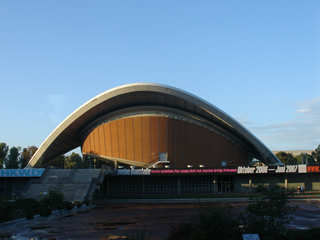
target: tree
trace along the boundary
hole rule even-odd
[[[305,161],[306,157],[307,159],[308,164],[316,164],[316,162],[314,158],[313,159],[312,155],[305,153],[303,156],[303,162],[301,159],[301,154],[296,155],[295,158],[297,162],[297,164],[302,164],[302,161],[305,165],[306,162]]]
[[[286,234],[286,225],[294,220],[292,216],[297,207],[293,207],[289,205],[289,200],[293,193],[294,192],[287,192],[285,188],[278,186],[269,189],[259,185],[259,187],[262,193],[262,197],[250,197],[248,206],[245,211],[245,216],[242,215],[241,218],[244,227],[243,230],[247,233],[255,233],[261,236],[268,236],[267,240],[268,239],[277,239],[281,235]]]
[[[297,164],[297,159],[295,159],[292,153],[288,153],[281,151],[277,153],[276,152],[276,157],[283,163],[287,165],[293,165]]]
[[[320,143],[317,148],[316,147],[315,151],[311,152],[313,153],[311,154],[314,159],[315,159],[316,163],[320,163]]]
[[[32,145],[32,146],[27,147],[29,148],[24,148],[21,154],[21,156],[20,160],[21,164],[20,168],[24,168],[28,163],[37,150],[38,149],[37,147]]]
[[[3,164],[6,159],[8,152],[9,146],[8,148],[7,144],[2,142],[1,144],[0,142],[0,169],[4,168],[3,167]]]
[[[58,157],[57,158],[50,162],[50,165],[57,167],[64,168],[65,160],[66,159],[65,155],[62,155]]]
[[[74,152],[72,152],[70,156],[66,156],[65,161],[64,168],[70,168],[68,169],[75,168],[81,168],[82,164],[82,159],[80,155]]]
[[[5,162],[6,168],[9,169],[14,169],[19,168],[19,162],[20,152],[21,148],[19,147],[11,147],[10,150]]]

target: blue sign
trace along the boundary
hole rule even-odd
[[[41,177],[41,176],[45,169],[43,168],[30,168],[28,169],[0,169],[0,177]]]

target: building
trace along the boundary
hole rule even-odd
[[[102,192],[109,194],[131,193],[136,194],[206,192],[250,192],[258,183],[270,186],[278,184],[288,188],[293,187],[298,184],[314,190],[320,189],[320,184],[317,178],[307,178],[308,167],[304,165],[298,166],[284,166],[270,150],[241,124],[218,108],[194,95],[169,86],[150,83],[138,83],[121,86],[107,91],[95,97],[77,109],[58,126],[48,137],[39,148],[28,164],[27,168],[42,168],[47,166],[57,157],[77,147],[81,146],[84,164],[93,167],[96,161],[104,161],[113,162],[115,168],[113,174],[107,176],[102,187]]]

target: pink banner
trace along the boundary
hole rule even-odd
[[[236,173],[237,171],[237,169],[152,169],[151,172],[151,174],[175,174],[179,173],[184,174],[201,173]]]

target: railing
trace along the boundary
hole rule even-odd
[[[98,184],[102,184],[104,179],[107,168],[107,166],[103,165],[99,174],[98,178],[93,178],[88,188],[88,190],[86,196],[85,195],[84,200],[89,200],[91,201],[92,200],[92,197],[90,197],[92,190],[93,190],[92,188],[94,184],[96,186],[94,186],[95,188]],[[91,198],[91,199],[88,199],[90,198]]]
[[[60,188],[62,184],[63,180],[66,180],[62,178],[60,179],[59,179],[57,184],[56,185],[54,189],[55,191],[59,191]]]
[[[154,164],[155,164],[159,161],[159,157],[158,157],[153,160],[145,164],[143,167],[146,168],[153,165]]]
[[[157,158],[153,160],[148,163],[147,163],[142,167],[146,168],[150,168],[159,163],[170,163],[170,161],[165,161],[161,160],[158,158]]]
[[[78,169],[74,167],[76,166],[74,165],[71,169],[66,179],[70,180],[73,179],[73,178],[75,174]]]
[[[90,201],[93,199],[89,199],[93,184],[95,184],[95,187],[97,185],[98,181],[98,179],[97,178],[93,178],[88,188],[88,190],[86,196],[85,195],[84,200],[90,200]]]
[[[96,179],[98,179],[98,183],[102,184],[105,177],[106,172],[107,168],[107,166],[105,165],[103,165],[99,174],[98,178]]]

